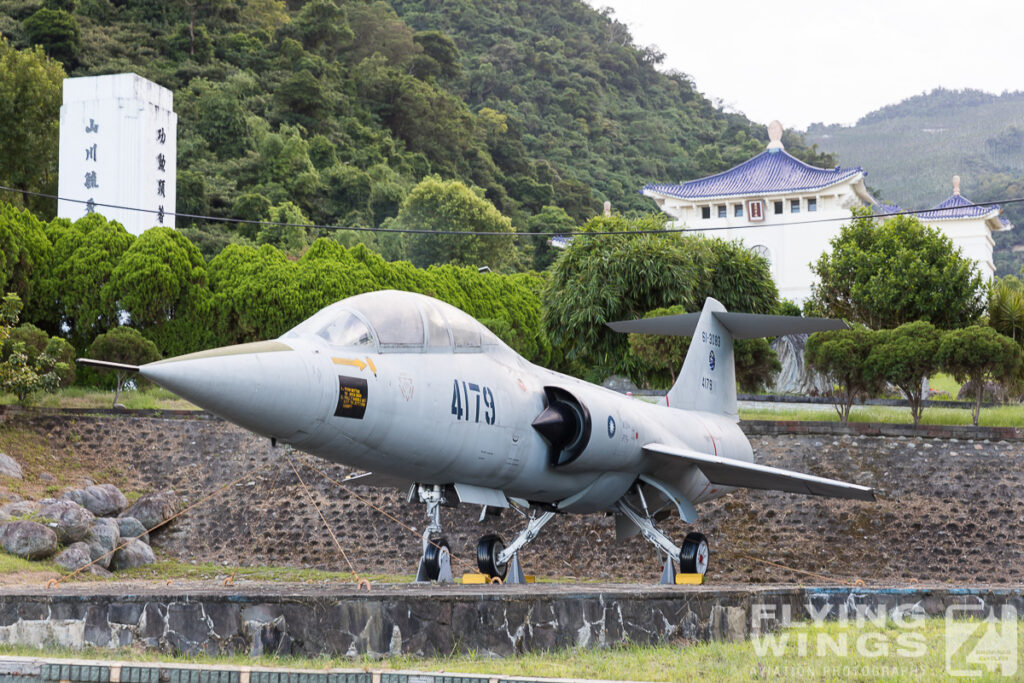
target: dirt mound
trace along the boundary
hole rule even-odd
[[[1019,583],[1024,557],[1018,531],[1024,519],[1024,444],[905,438],[787,435],[752,437],[758,462],[877,487],[880,501],[874,504],[813,498],[771,492],[741,491],[701,507],[697,528],[710,537],[713,579],[723,582],[781,582],[820,583],[829,580]],[[229,483],[227,489],[189,512],[153,541],[164,551],[181,559],[247,565],[289,565],[348,570],[348,560],[359,573],[413,573],[419,554],[418,531],[426,523],[423,505],[406,503],[403,492],[353,486],[351,495],[328,479],[341,480],[350,470],[268,442],[230,424],[215,420],[19,415],[0,425],[0,441],[15,458],[21,455],[12,440],[25,440],[35,460],[60,457],[84,463],[60,484],[77,486],[82,478],[142,490],[174,489],[191,505]],[[522,554],[525,571],[543,576],[587,579],[655,581],[661,562],[649,544],[639,539],[616,545],[612,516],[557,516]],[[514,511],[480,524],[477,506],[443,510],[443,520],[455,557],[456,574],[475,568],[476,539],[494,530],[510,541],[522,520]],[[349,560],[341,556],[305,492],[306,488],[335,532]],[[681,539],[689,529],[677,519],[661,526],[672,538]]]

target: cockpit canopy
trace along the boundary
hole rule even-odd
[[[335,347],[364,348],[370,351],[407,353],[428,352],[473,353],[492,348],[505,346],[490,330],[466,313],[446,303],[420,294],[389,290],[356,295],[327,306],[283,335],[281,339],[316,335]]]

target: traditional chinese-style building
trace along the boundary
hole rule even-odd
[[[679,184],[650,184],[641,189],[673,220],[674,227],[687,228],[729,240],[738,239],[768,260],[781,297],[801,303],[809,297],[815,277],[809,266],[829,249],[830,240],[837,236],[855,206],[873,206],[878,213],[898,212],[898,207],[879,204],[865,187],[866,172],[860,167],[824,169],[806,164],[786,152],[781,142],[782,126],[776,121],[769,126],[770,141],[766,151],[725,172]],[[938,206],[918,213],[922,221],[943,231],[965,255],[975,260],[986,280],[994,275],[992,231],[1011,229],[1012,225],[1000,216],[999,206],[977,207],[959,195],[958,177],[953,195]]]

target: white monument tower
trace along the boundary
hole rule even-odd
[[[173,227],[176,198],[176,135],[177,117],[173,110],[173,95],[171,91],[133,73],[64,79],[60,121],[59,182],[58,216],[75,220],[94,211],[120,223],[130,232],[137,235],[151,227],[161,225]]]

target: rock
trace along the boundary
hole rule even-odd
[[[145,543],[149,544],[149,537],[146,527],[134,517],[121,517],[116,520],[118,524],[121,538],[124,539],[136,538]]]
[[[0,475],[14,478],[19,480],[23,478],[22,470],[20,464],[7,454],[0,452]]]
[[[776,378],[772,392],[776,394],[792,394],[816,396],[826,396],[830,394],[831,388],[827,380],[820,374],[806,369],[804,362],[804,351],[808,334],[783,335],[775,339],[770,346],[778,355],[782,368]]]
[[[989,403],[1005,403],[1008,397],[1005,389],[1001,384],[990,382],[984,382],[983,394],[982,401]],[[960,389],[957,396],[958,400],[968,401],[972,402],[976,400],[976,388],[973,381],[967,381]]]
[[[118,546],[120,539],[119,528],[116,520],[100,517],[94,519],[89,533],[86,539],[90,553],[90,559],[97,560],[97,564],[105,569],[109,567],[112,557],[112,551]]]
[[[33,501],[17,501],[0,506],[0,522],[15,520],[27,517],[37,512],[39,508],[39,504]]]
[[[130,540],[122,547],[115,552],[113,558],[110,568],[115,571],[119,571],[149,564],[155,563],[156,559],[152,549],[148,544],[138,540]]]
[[[46,472],[41,472],[38,477],[40,481],[53,482],[57,481],[57,478],[53,474]]]
[[[111,484],[90,485],[82,489],[77,489],[66,492],[64,497],[79,504],[97,516],[114,516],[122,512],[127,506],[127,500],[123,493],[115,486]]]
[[[48,527],[37,522],[27,521],[13,521],[0,525],[0,545],[9,553],[31,560],[44,559],[53,555],[57,550],[58,545],[56,532]]]
[[[141,497],[120,516],[125,517],[134,517],[147,529],[152,529],[163,522],[167,520],[181,509],[181,500],[171,489],[145,495]]]
[[[91,512],[80,505],[70,500],[55,500],[39,508],[38,515],[41,520],[56,531],[60,543],[65,545],[83,541],[87,535],[95,518]]]
[[[53,559],[56,564],[69,571],[75,571],[87,565],[92,561],[88,544],[81,542],[76,542],[69,546]]]

